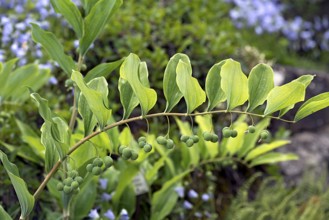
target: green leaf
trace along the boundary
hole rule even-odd
[[[51,134],[50,130],[51,128],[51,123],[49,122],[45,122],[42,126],[40,130],[41,130],[41,142],[45,148],[45,171],[48,173],[59,159],[61,157],[60,156],[57,149],[57,145]]]
[[[16,154],[21,157],[29,161],[37,164],[38,165],[42,166],[42,159],[32,151],[31,150],[28,146],[23,146],[19,147],[8,144],[0,140],[0,145],[1,145],[6,148],[9,152]]]
[[[81,93],[79,98],[78,109],[79,112],[83,119],[85,135],[86,136],[92,132],[97,123],[97,120],[92,111],[89,107],[88,102],[85,96]],[[104,77],[93,78],[90,82],[87,83],[87,87],[101,93],[102,97],[108,97],[108,86],[107,82]]]
[[[85,14],[88,15],[92,7],[96,4],[98,0],[81,0],[81,2],[85,11]]]
[[[153,220],[160,220],[164,219],[167,215],[171,213],[172,209],[175,207],[178,197],[176,192],[174,192],[174,188],[177,183],[186,175],[190,172],[189,170],[175,176],[164,184],[161,189],[155,192],[152,197],[151,204],[151,215],[150,219]]]
[[[0,219],[3,220],[12,220],[11,216],[5,211],[1,205],[0,206]]]
[[[242,105],[247,101],[248,97],[248,81],[246,75],[242,72],[241,68],[240,63],[237,62],[231,59],[227,59],[221,70],[221,87],[225,93],[226,94],[227,102],[227,110],[231,110],[238,106]]]
[[[118,87],[120,95],[120,100],[124,110],[123,117],[123,119],[127,119],[130,115],[132,112],[134,108],[136,108],[139,103],[139,101],[134,92],[128,81],[121,78],[120,77]]]
[[[329,106],[329,92],[325,92],[327,93],[322,93],[318,95],[307,100],[298,110],[295,116],[294,120],[297,121],[298,121],[312,114]]]
[[[85,19],[84,23],[85,31],[83,36],[80,41],[79,52],[83,57],[88,50],[90,46],[98,36],[108,22],[110,18],[114,13],[121,5],[122,4],[122,0],[100,0],[92,7],[90,12]]]
[[[264,114],[267,115],[295,104],[296,103],[304,100],[305,94],[305,88],[304,84],[297,81],[293,81],[291,82],[286,84],[278,87],[273,88],[268,95],[267,100],[267,105]]]
[[[224,64],[225,64],[225,60],[220,62],[212,66],[207,75],[205,87],[208,100],[208,111],[210,111],[214,108],[220,103],[226,100],[226,97],[224,92],[221,88],[221,69]]]
[[[123,58],[121,59],[113,62],[107,63],[103,63],[98,65],[88,72],[85,77],[85,81],[88,82],[93,79],[97,77],[103,77],[107,78],[110,74],[112,72],[121,65],[125,58]]]
[[[19,58],[15,58],[8,61],[4,64],[1,72],[0,73],[0,79],[1,77],[0,84],[0,96],[4,96],[5,92],[5,86],[7,83],[9,76],[15,65],[18,59]]]
[[[84,26],[83,19],[79,10],[75,4],[70,0],[51,0],[51,3],[54,8],[54,10],[58,13],[62,14],[68,22],[73,28],[78,38],[82,37],[84,33]]]
[[[228,155],[233,155],[239,152],[243,145],[245,137],[245,131],[247,130],[248,126],[245,122],[240,122],[236,121],[232,128],[238,132],[238,136],[234,138],[228,138],[226,143],[225,150],[230,154]]]
[[[176,75],[177,75],[176,71],[178,63],[181,60],[186,63],[190,64],[190,61],[187,55],[179,53],[171,57],[166,67],[164,74],[163,83],[163,87],[164,95],[166,99],[166,107],[165,112],[170,112],[173,108],[180,100],[183,96],[179,89],[177,84],[176,81]],[[190,65],[189,66],[188,74],[192,75],[192,69]]]
[[[63,47],[53,33],[42,30],[37,24],[31,23],[32,27],[32,37],[34,41],[41,44],[45,49],[51,58],[58,63],[63,70],[70,76],[73,69],[75,69],[75,64],[72,58],[64,53],[64,49]]]
[[[33,99],[38,107],[39,111],[39,113],[44,120],[45,121],[53,122],[52,121],[52,113],[49,107],[48,106],[48,100],[45,99],[41,97],[38,93],[34,93],[34,92],[30,90],[31,94],[30,95]]]
[[[305,88],[307,88],[309,84],[310,84],[314,77],[313,75],[304,75],[300,77],[297,79],[292,81],[297,81],[303,84],[304,84]],[[289,110],[293,109],[295,105],[293,105],[295,104],[291,105],[285,108],[280,110],[279,117],[281,117],[286,114]]]
[[[297,155],[293,154],[284,154],[275,152],[271,152],[256,158],[253,160],[252,161],[250,165],[253,166],[255,166],[263,164],[268,164],[280,162],[292,160],[298,160],[299,157]]]
[[[27,188],[26,184],[22,178],[20,178],[18,169],[17,169],[16,165],[10,162],[6,154],[0,150],[0,159],[5,169],[8,174],[12,184],[14,188],[20,204],[21,210],[21,217],[25,218],[26,217],[30,214],[34,206],[34,198],[29,192]]]
[[[105,127],[111,115],[112,111],[107,107],[108,103],[108,99],[106,95],[106,97],[100,92],[88,87],[85,82],[84,83],[83,77],[80,72],[74,71],[72,73],[71,79],[75,82],[86,99],[89,107],[97,119],[98,122],[102,130]],[[107,84],[106,82],[106,86],[107,88]]]
[[[120,77],[125,80],[130,84],[131,88],[138,99],[141,107],[142,109],[142,113],[143,115],[147,114],[150,109],[155,105],[157,99],[157,95],[155,91],[147,86],[145,85],[147,85],[144,78],[142,83],[142,80],[141,82],[140,73],[140,65],[144,65],[144,64],[140,62],[140,60],[138,56],[134,54],[130,54],[125,60],[121,66],[120,71]],[[130,99],[131,97],[122,96],[123,99]],[[141,67],[141,68],[145,68],[146,67]],[[142,75],[144,74],[146,73],[142,73]]]
[[[267,144],[263,144],[257,147],[248,153],[248,154],[245,159],[246,161],[251,160],[259,156],[275,149],[283,146],[290,143],[290,141],[284,140],[278,140],[280,141],[275,141]]]
[[[273,71],[271,67],[265,64],[258,64],[252,69],[248,78],[249,97],[249,101],[247,110],[250,111],[254,110],[257,106],[261,105],[264,103],[269,92],[273,89],[274,85],[274,75]]]
[[[196,78],[193,78],[190,73],[191,68],[189,63],[185,63],[184,61],[180,60],[178,64],[176,69],[177,73],[176,82],[180,91],[183,95],[184,98],[187,105],[187,112],[190,113],[194,111],[200,105],[205,102],[206,98],[205,92],[203,91]]]

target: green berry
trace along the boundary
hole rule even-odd
[[[189,147],[192,147],[194,144],[194,142],[192,138],[190,138],[186,141],[186,145]]]
[[[74,178],[77,176],[78,176],[78,172],[75,170],[73,170],[69,172],[68,175],[69,177]]]
[[[236,130],[231,130],[231,137],[233,138],[237,137],[238,133]]]
[[[231,137],[231,131],[229,127],[224,127],[222,130],[223,137],[227,138]]]
[[[144,141],[140,141],[142,142],[138,142],[139,147],[143,148],[145,146],[146,142]]]
[[[71,185],[71,186],[73,189],[77,189],[79,186],[79,185],[78,181],[73,181]]]
[[[198,143],[199,141],[199,137],[196,135],[194,135],[190,138],[195,142],[193,143]]]
[[[180,137],[180,139],[182,142],[186,142],[189,138],[189,136],[183,135]]]
[[[160,136],[156,138],[157,143],[161,145],[166,145],[167,143],[167,139],[165,137],[161,136]]]
[[[215,143],[218,142],[219,138],[218,139],[218,135],[214,134],[211,134],[211,142]]]
[[[147,143],[144,147],[144,151],[146,152],[150,152],[152,149],[152,145],[148,144]]]
[[[86,170],[89,172],[92,172],[93,166],[94,168],[93,164],[89,164],[86,166]]]
[[[103,164],[103,160],[100,158],[95,158],[93,161],[93,166],[96,166],[101,167]]]
[[[132,152],[129,148],[125,148],[124,150],[123,148],[122,155],[124,159],[128,159],[132,156]]]
[[[138,153],[136,151],[132,151],[131,156],[131,160],[136,160],[138,157]]]
[[[205,131],[204,133],[203,131],[203,137],[205,141],[211,141],[212,135],[210,132]]]
[[[118,150],[119,154],[122,154],[123,150],[123,149],[128,148],[126,146],[122,145],[121,146],[120,145]]]
[[[172,149],[174,147],[174,143],[172,139],[168,139],[167,141],[166,148],[168,149]]]
[[[93,175],[100,175],[102,171],[103,170],[99,167],[93,167],[92,172]]]
[[[255,127],[251,125],[251,126],[248,127],[248,131],[249,133],[253,133],[257,130],[256,129]]]
[[[107,168],[112,166],[113,164],[113,160],[110,156],[106,156],[106,158],[105,156],[103,160],[104,162],[106,168],[107,166]]]
[[[269,136],[269,131],[265,130],[263,130],[260,134],[260,138],[264,140],[268,138]]]
[[[80,185],[83,181],[83,178],[80,176],[78,176],[74,178],[74,181],[77,181]]]
[[[71,193],[72,191],[72,187],[68,186],[65,185],[63,189],[63,191],[67,194]]]
[[[59,182],[57,185],[57,190],[59,191],[63,191],[64,185],[62,182]]]
[[[139,136],[138,142],[147,142],[145,137],[141,136],[140,138]]]
[[[73,181],[73,178],[69,177],[65,178],[67,179],[64,179],[63,184],[64,182],[64,185],[68,186],[72,186],[71,185]]]

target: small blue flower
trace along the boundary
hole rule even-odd
[[[100,178],[99,180],[100,188],[104,190],[107,188],[108,180],[109,179],[104,178]]]
[[[208,201],[210,198],[211,197],[207,194],[206,193],[202,194],[202,200],[204,201]]]
[[[194,190],[192,189],[188,191],[188,197],[193,199],[194,198],[198,198],[198,193]]]
[[[202,213],[198,212],[195,212],[195,215],[194,213],[195,217],[200,218],[202,218]]]
[[[98,213],[97,209],[92,209],[89,214],[88,217],[92,218],[93,219],[98,219],[100,217]]]
[[[112,195],[107,193],[102,193],[101,198],[102,201],[110,201],[112,199]]]
[[[183,204],[183,206],[184,208],[189,210],[193,208],[193,206],[189,201],[185,200]]]
[[[120,220],[129,220],[129,216],[127,210],[126,209],[122,209],[120,213]]]
[[[180,186],[176,187],[174,188],[176,189],[174,189],[176,193],[177,193],[180,198],[183,198],[184,196],[184,187]]]
[[[48,82],[52,85],[57,85],[58,83],[58,82],[56,78],[52,76],[52,77],[49,78]]]
[[[105,217],[111,220],[115,220],[115,216],[112,210],[111,209],[107,210],[106,214],[105,212],[104,214],[104,218]]]

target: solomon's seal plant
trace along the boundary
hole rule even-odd
[[[299,108],[293,121],[286,120],[282,117],[298,103],[304,101],[306,88],[315,76],[306,75],[281,86],[274,86],[273,71],[269,65],[259,64],[252,69],[248,76],[242,72],[240,63],[232,59],[227,59],[213,65],[207,74],[204,89],[193,75],[191,63],[187,55],[179,53],[171,57],[164,72],[163,81],[163,93],[167,103],[163,112],[149,113],[157,103],[157,93],[151,86],[147,64],[133,53],[116,62],[100,64],[87,72],[83,72],[84,59],[92,44],[122,2],[117,0],[82,1],[85,18],[70,0],[51,1],[55,10],[63,15],[72,27],[79,41],[78,58],[76,62],[64,52],[64,48],[53,33],[45,31],[36,24],[32,24],[32,36],[34,41],[42,45],[52,59],[57,62],[70,79],[74,96],[71,118],[68,122],[52,111],[47,100],[30,88],[30,96],[34,100],[43,119],[40,142],[45,150],[40,156],[44,162],[45,170],[45,177],[34,194],[30,193],[16,166],[9,161],[5,153],[0,150],[0,159],[16,191],[21,208],[21,219],[27,219],[33,210],[36,201],[46,186],[49,190],[54,183],[58,191],[62,193],[60,197],[63,205],[63,219],[81,219],[86,210],[79,209],[83,200],[91,210],[90,204],[84,196],[91,196],[95,193],[93,185],[97,176],[104,174],[106,170],[113,171],[112,165],[117,165],[113,159],[121,158],[128,161],[117,163],[122,167],[122,173],[117,177],[120,182],[112,199],[117,204],[129,184],[149,155],[155,152],[162,156],[147,177],[147,181],[151,185],[158,171],[166,162],[174,175],[160,190],[151,195],[151,219],[164,219],[174,207],[166,202],[169,195],[173,201],[178,199],[174,194],[173,186],[197,166],[218,162],[242,163],[250,167],[262,164],[298,159],[296,155],[269,152],[284,145],[289,141],[278,141],[263,143],[270,135],[266,129],[271,119],[279,120],[289,123],[294,123],[317,111],[329,106],[329,93],[323,93],[308,100]],[[124,126],[137,121],[173,116],[182,135],[180,139],[188,148],[174,142],[175,137],[163,136],[153,137],[149,134],[140,137],[135,144],[128,127],[121,132],[121,143],[114,143],[116,137],[110,132],[119,126]],[[117,85],[123,112],[122,119],[115,122],[111,108],[113,100],[108,100],[109,91],[108,82]],[[222,139],[213,129],[211,115],[225,115],[242,115],[235,122],[222,129]],[[179,147],[182,155],[182,169],[177,174],[168,155]],[[200,129],[196,132],[189,127],[189,123],[180,121],[180,117],[188,117],[197,122]],[[118,82],[107,81],[109,74],[119,66],[120,76]],[[184,99],[186,106],[186,112],[174,112],[174,107]],[[252,122],[255,117],[265,119],[248,126],[246,116],[250,117]],[[132,112],[139,106],[141,116],[131,117]],[[0,215],[9,220],[9,215],[1,208]],[[120,206],[116,205],[116,214],[119,214]],[[256,142],[260,140],[261,144],[255,149]]]

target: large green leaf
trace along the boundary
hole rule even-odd
[[[170,112],[174,106],[178,103],[183,96],[178,87],[176,83],[176,75],[177,75],[176,71],[178,63],[181,60],[186,63],[190,64],[190,61],[187,55],[179,53],[171,57],[166,67],[164,74],[163,83],[163,87],[164,95],[166,99],[166,107],[165,112]],[[192,70],[191,65],[189,65],[189,69],[188,71],[189,75],[192,75]]]
[[[112,112],[108,107],[108,100],[107,96],[104,96],[104,94],[91,88],[87,86],[83,79],[83,77],[80,72],[74,71],[73,70],[71,79],[75,82],[86,99],[89,107],[92,112],[97,119],[98,122],[102,130],[105,126],[106,126],[107,122],[110,118]],[[107,84],[106,82],[106,86],[107,88]]]
[[[225,93],[226,94],[227,102],[227,109],[230,110],[234,109],[234,108],[243,104],[247,101],[248,97],[248,81],[246,75],[242,72],[241,68],[240,63],[237,62],[231,59],[227,59],[221,70],[221,87]]]
[[[297,121],[298,121],[312,114],[329,106],[329,92],[325,92],[327,93],[322,93],[316,96],[309,99],[300,107],[295,116],[294,120]]]
[[[298,160],[298,156],[294,154],[284,154],[275,152],[271,152],[256,158],[253,160],[252,161],[250,165],[253,166],[255,166],[263,164],[268,164],[280,162],[292,160]]]
[[[110,74],[112,72],[121,65],[124,60],[124,58],[121,59],[113,62],[107,63],[102,63],[98,65],[92,69],[87,73],[85,77],[85,81],[88,82],[93,79],[97,77],[103,77],[107,78]]]
[[[0,73],[0,79],[1,77],[0,84],[0,96],[4,96],[5,92],[5,86],[7,83],[9,76],[15,65],[18,59],[19,58],[15,58],[8,61],[4,64],[1,72]]]
[[[290,141],[284,140],[278,140],[280,141],[275,141],[267,144],[263,144],[257,147],[248,153],[248,154],[245,159],[246,161],[251,160],[259,156],[275,149],[283,146],[289,143],[290,143]]]
[[[81,2],[82,4],[86,15],[89,14],[90,11],[92,7],[96,4],[98,0],[81,0]]]
[[[134,108],[136,108],[139,103],[139,101],[128,81],[124,79],[120,78],[119,81],[118,87],[120,95],[120,100],[124,110],[123,117],[123,119],[127,119],[130,115],[132,112]]]
[[[68,22],[73,28],[78,38],[82,37],[84,33],[84,26],[83,19],[79,10],[75,4],[70,0],[51,0],[51,3],[53,7],[56,12],[62,14]]]
[[[18,169],[15,164],[11,163],[8,159],[7,155],[3,152],[0,149],[0,159],[9,177],[14,188],[20,204],[21,210],[21,217],[25,218],[26,217],[30,214],[34,206],[34,197],[30,194],[26,185],[25,181],[21,178],[20,177]]]
[[[1,205],[0,206],[0,219],[3,220],[12,220],[11,216],[5,211]]]
[[[273,71],[271,67],[265,64],[258,64],[252,69],[248,78],[249,97],[249,101],[247,110],[250,111],[254,110],[257,106],[261,105],[264,103],[269,92],[273,89],[274,85],[274,75]]]
[[[44,120],[47,121],[52,122],[52,116],[53,116],[51,111],[49,107],[48,106],[48,100],[45,99],[41,97],[38,93],[34,93],[34,92],[30,90],[31,94],[30,95],[33,99],[37,105],[39,110],[39,113]]]
[[[144,65],[144,64],[140,62],[140,60],[138,56],[134,54],[130,54],[125,60],[121,66],[120,71],[120,77],[125,80],[130,84],[131,88],[138,99],[141,107],[142,109],[142,113],[143,115],[147,114],[150,109],[155,105],[157,99],[157,95],[154,89],[149,88],[145,82],[145,78],[140,78],[140,75],[142,75],[146,73],[139,74],[140,70],[140,65]],[[121,97],[124,99],[129,99],[132,97]],[[146,67],[141,67],[142,68],[141,70]]]
[[[305,94],[305,87],[303,83],[297,81],[293,81],[291,82],[286,84],[278,87],[273,88],[268,95],[267,100],[267,105],[264,114],[267,115],[285,108],[295,104],[296,103],[304,100]]]
[[[297,81],[302,83],[303,85],[304,83],[305,88],[307,88],[309,84],[310,84],[314,77],[313,75],[304,75],[292,81]],[[293,109],[295,105],[293,105],[295,104],[291,105],[285,108],[280,110],[279,117],[281,117],[286,114],[289,110]]]
[[[70,76],[73,69],[75,69],[75,64],[72,58],[64,53],[64,49],[63,47],[53,33],[42,30],[37,24],[31,23],[32,27],[32,37],[34,41],[41,44],[45,49],[52,59],[57,62],[64,71]]]
[[[83,119],[85,136],[86,136],[92,132],[97,123],[97,120],[89,106],[86,97],[81,93],[79,98],[78,109],[79,112]],[[102,94],[102,97],[108,97],[108,91],[107,82],[104,77],[93,78],[90,82],[87,83],[87,87],[96,91],[97,91]]]
[[[224,92],[221,88],[221,69],[224,64],[225,64],[225,60],[224,60],[212,66],[207,75],[205,87],[208,100],[208,111],[210,111],[214,108],[220,103],[224,101],[225,101],[226,97]]]
[[[99,0],[91,9],[84,21],[84,26],[86,31],[85,31],[83,36],[80,41],[79,51],[82,56],[86,55],[85,54],[88,50],[90,46],[98,36],[100,34],[104,27],[108,22],[110,18],[113,14],[120,6],[122,4],[122,0]]]
[[[178,63],[176,71],[177,73],[176,82],[180,91],[183,95],[184,98],[187,105],[187,112],[190,113],[194,111],[198,106],[205,102],[206,98],[205,92],[204,92],[199,84],[197,79],[192,77],[190,73],[191,68],[189,63],[185,63],[184,61],[180,60]]]

